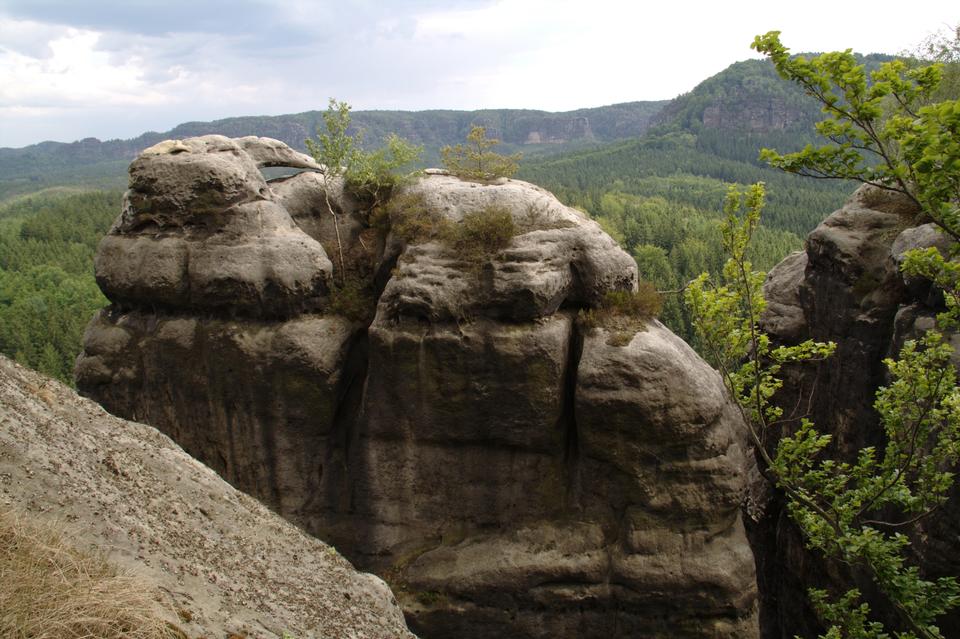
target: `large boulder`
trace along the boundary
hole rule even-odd
[[[323,286],[308,295],[306,286],[265,286],[267,293],[193,303],[188,296],[162,305],[105,286],[113,304],[91,321],[77,366],[78,387],[113,412],[154,423],[237,486],[391,582],[414,630],[426,637],[757,637],[754,565],[738,509],[745,487],[744,425],[715,372],[658,322],[636,322],[632,330],[585,329],[577,311],[596,306],[609,291],[635,289],[636,265],[595,223],[533,184],[504,179],[479,184],[433,170],[402,188],[409,215],[421,215],[455,229],[466,217],[508,212],[518,230],[506,246],[485,255],[456,249],[448,234],[403,234],[360,205],[341,183],[314,171],[260,184],[256,158],[288,157],[276,149],[227,152],[224,140],[191,152],[236,160],[228,175],[248,175],[246,188],[224,178],[207,183],[225,192],[199,197],[144,194],[137,204],[159,220],[203,217],[205,238],[197,247],[262,238],[262,231],[237,220],[238,200],[252,193],[324,250]],[[125,253],[105,245],[98,259],[101,281],[121,263],[152,259],[142,250],[155,228],[123,224],[117,230]],[[178,168],[176,185],[201,185],[209,167],[202,157]],[[130,169],[147,175],[179,159],[146,153]],[[367,303],[367,313],[345,310]],[[179,143],[196,150],[200,141]]]
[[[235,140],[213,135],[180,141],[165,141],[144,151],[130,166],[130,189],[124,195],[123,212],[100,245],[94,265],[99,286],[111,300],[120,305],[185,309],[215,309],[235,314],[265,316],[287,315],[320,307],[333,268],[322,245],[296,225],[285,208],[276,202],[257,166],[280,163],[279,142],[254,144],[260,138]],[[307,162],[288,149],[290,162],[301,168]]]

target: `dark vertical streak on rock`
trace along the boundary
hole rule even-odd
[[[349,460],[354,439],[359,435],[356,428],[362,407],[363,392],[368,368],[368,329],[364,327],[355,334],[349,346],[344,373],[340,383],[337,406],[333,418],[331,437],[331,452],[340,459],[330,460],[339,462],[344,480],[349,485]],[[345,489],[344,494],[349,496],[349,491]],[[348,485],[341,488],[347,489]]]
[[[374,276],[374,281],[375,297],[378,302],[384,290],[392,277],[393,271],[396,267],[401,253],[397,253],[393,255],[381,257],[379,266]]]
[[[564,454],[563,465],[567,490],[565,506],[567,510],[579,509],[579,438],[575,407],[578,372],[583,349],[583,337],[576,321],[576,315],[571,313],[571,326],[562,391],[562,408],[557,427],[563,432]]]

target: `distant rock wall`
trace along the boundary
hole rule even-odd
[[[510,179],[478,184],[433,171],[403,190],[418,212],[460,223],[464,216],[496,208],[508,210],[522,231],[504,249],[482,261],[470,260],[440,240],[405,241],[390,229],[379,231],[341,185],[312,171],[265,184],[255,168],[268,162],[309,162],[269,140],[208,137],[161,144],[134,161],[123,213],[97,253],[97,278],[112,304],[91,321],[77,366],[78,387],[114,413],[154,424],[230,481],[392,583],[413,630],[424,637],[608,637],[736,638],[757,636],[754,564],[739,512],[745,484],[744,426],[717,376],[686,344],[654,320],[623,335],[580,327],[576,310],[596,306],[605,292],[636,287],[636,264],[593,222],[535,186]],[[373,321],[355,321],[333,313],[343,275],[365,280],[376,296]],[[337,215],[347,273],[341,274],[329,198]]]
[[[731,97],[705,107],[702,114],[702,123],[705,128],[711,129],[745,131],[761,133],[786,130],[800,122],[805,122],[808,116],[805,111],[790,104],[787,100],[780,98],[757,99],[757,96],[746,95],[741,99]]]

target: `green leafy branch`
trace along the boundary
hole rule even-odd
[[[874,405],[887,438],[882,452],[870,446],[859,451],[853,463],[823,458],[831,440],[804,420],[796,433],[781,438],[770,470],[788,494],[788,510],[811,544],[829,556],[866,572],[896,612],[904,631],[895,634],[902,638],[941,638],[935,619],[960,603],[960,590],[954,577],[926,581],[904,559],[909,540],[901,531],[933,512],[945,500],[960,453],[960,401],[950,349],[939,332],[933,329],[921,339],[906,342],[897,361],[885,360],[892,382],[878,391]],[[960,238],[960,100],[929,103],[940,87],[943,67],[939,64],[910,67],[900,59],[883,64],[869,77],[850,51],[826,53],[811,59],[792,55],[779,41],[779,31],[756,37],[752,47],[768,56],[781,76],[798,84],[820,103],[826,118],[815,126],[829,143],[786,155],[764,148],[760,156],[785,171],[826,179],[852,179],[903,195],[954,241]],[[938,328],[957,330],[960,316],[960,268],[956,242],[945,256],[935,248],[908,251],[901,267],[904,273],[926,277],[943,291],[946,310],[938,315]],[[826,637],[888,637],[879,623],[868,620],[870,610],[856,589],[849,590],[832,603],[825,591],[811,590],[812,600],[823,619],[831,625]]]
[[[755,38],[752,47],[770,58],[781,76],[798,84],[811,96],[820,102],[825,119],[815,125],[818,131],[830,143],[817,147],[809,145],[797,153],[781,154],[771,149],[761,150],[761,158],[784,171],[816,178],[854,180],[902,193],[937,219],[940,215],[939,206],[928,209],[933,199],[940,203],[946,201],[932,192],[945,188],[957,194],[955,181],[948,177],[949,184],[943,184],[944,175],[928,170],[923,163],[932,165],[957,156],[947,150],[956,145],[956,102],[922,106],[936,90],[942,79],[942,64],[910,68],[902,59],[885,63],[869,75],[850,50],[826,53],[809,60],[803,56],[791,56],[788,49],[780,43],[778,30]],[[960,237],[960,226],[944,223],[944,228],[955,237]],[[940,144],[931,144],[935,137]]]
[[[722,228],[723,246],[730,256],[717,283],[704,273],[689,286],[686,295],[696,331],[744,416],[764,474],[786,494],[788,512],[806,536],[808,545],[870,577],[898,615],[906,631],[896,635],[902,639],[941,638],[934,619],[960,603],[960,589],[953,577],[927,581],[903,559],[910,540],[897,530],[929,514],[943,502],[954,476],[946,469],[956,464],[960,450],[960,396],[950,358],[951,350],[936,331],[928,333],[920,342],[907,342],[898,361],[886,360],[893,382],[878,392],[875,406],[888,439],[881,453],[871,446],[860,450],[854,463],[827,458],[832,436],[820,433],[811,421],[801,417],[796,432],[782,435],[772,453],[767,440],[785,423],[784,410],[773,401],[783,383],[779,375],[784,364],[818,361],[833,355],[835,344],[808,340],[796,345],[772,347],[769,337],[759,328],[759,317],[766,307],[762,292],[764,273],[753,270],[745,252],[759,223],[764,193],[761,183],[742,193],[732,186],[727,198]],[[869,620],[870,607],[853,587],[832,602],[826,591],[810,590],[813,604],[830,629],[824,637],[887,637],[880,623]]]

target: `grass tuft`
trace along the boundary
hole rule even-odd
[[[518,229],[509,210],[503,207],[491,206],[478,211],[467,213],[459,224],[454,227],[450,234],[450,243],[459,256],[468,261],[478,262],[488,260],[509,245],[513,237],[517,235]]]
[[[161,620],[155,591],[138,579],[119,572],[102,557],[80,551],[69,544],[64,531],[54,524],[27,522],[23,516],[8,512],[0,514],[0,636],[9,639],[166,639],[171,635],[165,622]]]
[[[657,317],[662,309],[662,298],[652,283],[645,281],[640,281],[637,292],[625,291],[608,291],[604,296],[598,308],[581,310],[578,316],[579,325],[586,330],[602,327],[611,332],[607,343],[615,346],[624,346],[628,344],[637,330],[641,330],[646,322]]]
[[[509,245],[511,240],[522,231],[508,209],[500,206],[491,206],[465,214],[462,220],[455,224],[440,212],[430,208],[420,194],[402,194],[393,198],[374,213],[371,222],[375,227],[388,230],[408,244],[437,240],[441,241],[466,262],[481,262],[489,260]]]

